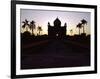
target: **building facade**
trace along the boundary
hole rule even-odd
[[[65,22],[64,26],[61,26],[61,22],[57,17],[54,21],[54,26],[51,26],[49,22],[48,23],[48,36],[52,38],[57,38],[55,37],[61,38],[65,37],[67,32],[67,24]]]

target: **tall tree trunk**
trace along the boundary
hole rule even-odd
[[[26,25],[26,31],[28,31],[28,27]]]
[[[80,34],[80,27],[79,29],[79,36]]]
[[[39,34],[40,36],[40,32],[39,30]]]
[[[67,34],[67,25],[66,27],[66,36]]]
[[[32,36],[34,33],[33,32],[33,28],[32,31]]]
[[[83,26],[83,33],[85,33],[84,24]]]

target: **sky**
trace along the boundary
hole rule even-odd
[[[66,34],[71,35],[70,29],[71,30],[73,30],[72,35],[77,34],[79,34],[79,29],[77,28],[76,27],[77,24],[81,22],[82,19],[84,19],[88,22],[86,26],[85,25],[85,30],[86,34],[90,34],[90,25],[91,27],[90,22],[90,20],[91,16],[90,18],[91,13],[89,12],[82,12],[68,11],[60,11],[46,10],[41,10],[27,9],[21,9],[20,11],[21,15],[20,13],[21,21],[21,26],[23,25],[22,21],[25,21],[26,18],[29,22],[33,20],[35,21],[36,27],[41,26],[43,30],[42,33],[43,34],[48,34],[48,30],[47,32],[48,29],[47,24],[48,26],[48,22],[50,22],[50,25],[54,26],[53,25],[54,20],[58,17],[61,22],[61,26],[64,26],[65,23],[67,23],[67,30]],[[36,33],[34,34],[37,34],[37,30],[33,31]],[[22,29],[21,29],[22,32],[26,31]],[[81,31],[82,32],[83,32],[82,28]]]

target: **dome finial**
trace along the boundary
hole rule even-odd
[[[59,17],[57,17],[54,22],[54,25],[57,26],[61,26],[61,21],[57,18]]]
[[[50,26],[50,22],[48,22],[48,26]]]

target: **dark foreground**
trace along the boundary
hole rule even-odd
[[[72,41],[66,40],[46,40],[42,41],[28,44],[26,45],[22,45],[21,58],[21,69],[27,69],[42,68],[48,68],[63,67],[73,67],[88,66],[90,65],[90,50],[89,46],[87,46],[83,44]]]

